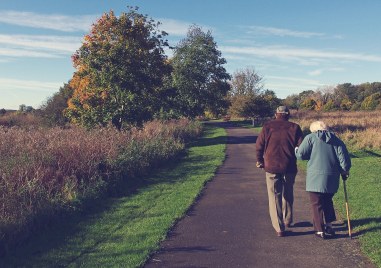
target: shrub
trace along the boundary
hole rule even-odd
[[[72,127],[67,129],[55,128],[45,129],[41,128],[31,129],[0,127],[0,204],[0,245],[4,245],[2,250],[27,236],[31,229],[45,224],[43,218],[51,218],[62,212],[79,208],[84,200],[96,198],[103,194],[119,181],[126,180],[149,173],[153,168],[174,157],[184,148],[185,142],[199,135],[201,130],[201,124],[184,120],[177,120],[164,123],[156,121],[147,123],[142,129],[135,128],[128,131],[118,131],[114,128],[102,128],[89,131],[78,127]]]

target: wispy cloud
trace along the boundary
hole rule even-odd
[[[0,58],[1,61],[7,62],[8,60],[4,58],[13,58],[17,57],[26,58],[58,58],[62,56],[60,56],[51,52],[44,52],[22,48],[14,49],[16,48],[4,48],[0,47],[0,57],[5,57],[2,59]]]
[[[0,43],[9,46],[16,47],[31,48],[35,49],[57,51],[67,53],[72,53],[81,46],[81,37],[71,36],[57,36],[35,35],[8,35],[0,34]]]
[[[272,76],[266,76],[265,87],[271,89],[276,90],[278,97],[284,98],[294,93],[299,93],[303,90],[314,90],[321,87],[326,86],[326,84],[317,80],[311,79],[306,79],[294,77]]]
[[[97,16],[95,15],[71,16],[62,15],[58,14],[39,14],[31,12],[7,11],[0,11],[0,23],[4,23],[9,24],[27,27],[44,29],[48,29],[66,32],[88,32],[92,24],[96,20]]]
[[[225,53],[229,53],[239,55],[248,55],[266,58],[276,58],[285,60],[304,61],[336,60],[347,61],[356,61],[377,62],[381,62],[381,56],[362,53],[349,53],[342,52],[311,49],[298,48],[275,46],[249,47],[223,46],[219,48]]]
[[[162,24],[160,28],[166,32],[171,35],[178,36],[186,36],[188,30],[191,24],[183,21],[180,21],[172,19],[158,19]]]
[[[190,27],[190,26],[194,25],[195,23],[178,20],[165,18],[158,18],[157,21],[161,22],[162,25],[161,25],[160,29],[166,32],[170,35],[180,37],[185,37]],[[206,31],[210,30],[212,31],[216,30],[212,27],[205,25],[195,24],[200,27],[204,30],[202,31]]]
[[[333,68],[328,68],[318,69],[308,72],[308,75],[313,76],[318,76],[324,73],[325,72],[340,72],[344,71],[344,68],[336,67],[331,67]]]
[[[258,26],[249,26],[249,33],[261,34],[266,35],[272,35],[284,37],[292,37],[305,38],[318,37],[322,37],[327,36],[323,33],[310,32],[296,31],[292,30],[283,28],[268,27]]]
[[[294,83],[301,83],[305,85],[316,86],[320,86],[324,85],[324,84],[314,79],[307,79],[294,77],[276,76],[268,76],[265,78],[269,78],[269,79],[278,81],[280,80],[284,82],[285,81],[291,82]]]
[[[311,76],[318,76],[322,74],[323,72],[323,70],[321,69],[317,69],[309,72],[307,73]]]
[[[60,82],[49,82],[30,80],[24,80],[5,78],[1,78],[0,76],[0,80],[1,88],[6,88],[7,90],[11,89],[34,90],[48,92],[52,92],[57,91],[57,89],[64,83]]]

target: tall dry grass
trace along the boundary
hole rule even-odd
[[[324,121],[330,128],[333,131],[350,147],[355,150],[372,149],[381,150],[381,117],[378,111],[350,111],[346,112],[342,111],[332,112],[319,112],[304,111],[292,113],[292,118],[291,120],[299,124],[304,132],[308,133],[310,124],[314,121],[319,120]]]
[[[121,180],[128,180],[139,175],[147,173],[154,167],[176,156],[184,147],[184,142],[199,135],[202,126],[198,123],[185,120],[179,120],[162,123],[156,121],[145,124],[143,128],[120,132],[112,128],[105,128],[88,131],[84,129],[75,127],[66,129],[56,128],[36,128],[0,127],[0,245],[11,245],[27,236],[32,229],[39,225],[44,225],[44,218],[50,218],[62,211],[77,207],[81,201],[90,198],[95,198],[105,192],[110,186]]]
[[[43,118],[34,114],[35,113],[30,113],[10,112],[5,113],[7,114],[1,115],[0,116],[0,126],[12,127],[13,126],[32,126],[43,125],[44,123]]]

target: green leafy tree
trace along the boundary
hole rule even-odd
[[[380,104],[381,97],[381,93],[376,93],[369,96],[367,96],[361,104],[361,109],[364,110],[375,110]]]
[[[298,94],[293,94],[288,96],[283,100],[283,104],[287,106],[291,109],[293,109],[298,110],[300,105],[300,98]]]
[[[348,111],[352,109],[351,108],[353,104],[351,100],[347,98],[346,98],[342,100],[340,106],[341,109],[344,110]]]
[[[263,118],[268,117],[274,115],[274,112],[276,108],[272,107],[272,103],[268,98],[269,96],[264,95],[261,95],[253,97],[252,95],[251,99],[244,108],[244,112],[247,116],[245,117],[258,118]]]
[[[261,97],[265,100],[266,104],[263,107],[264,110],[268,110],[266,109],[269,108],[269,111],[265,111],[263,114],[265,115],[263,116],[272,116],[276,110],[276,108],[282,104],[282,101],[276,95],[274,91],[266,89],[260,96]]]
[[[336,106],[334,101],[331,99],[329,100],[325,103],[323,107],[323,111],[332,111],[337,110],[337,106]]]
[[[73,90],[67,82],[64,86],[59,89],[59,91],[54,94],[41,106],[40,113],[44,119],[47,124],[51,126],[58,125],[65,125],[69,121],[67,117],[64,116],[64,111],[68,106],[67,101],[71,98],[73,94]]]
[[[235,117],[240,117],[249,118],[251,115],[249,110],[247,107],[252,100],[254,96],[246,95],[234,95],[229,98],[230,102],[230,105],[228,111],[229,114]]]
[[[250,95],[235,95],[231,97],[231,105],[228,112],[234,116],[248,118],[262,118],[269,117],[273,115],[277,107],[281,104],[281,100],[276,97],[275,92],[270,90],[265,90],[262,94],[256,95],[248,94]]]
[[[74,89],[73,95],[66,110],[66,115],[75,123],[90,127],[97,125],[105,125],[111,122],[120,129],[124,123],[141,125],[144,121],[150,120],[162,108],[161,101],[162,97],[165,93],[162,86],[164,77],[170,72],[170,66],[164,53],[164,47],[169,46],[164,38],[166,33],[158,30],[159,24],[146,16],[138,13],[138,8],[130,8],[129,13],[122,13],[118,18],[112,11],[104,14],[93,26],[90,33],[84,37],[83,44],[72,57],[76,70],[69,85]]]
[[[174,55],[172,59],[173,71],[172,75],[173,85],[177,91],[176,103],[179,113],[188,117],[193,117],[203,115],[206,110],[215,112],[225,98],[230,87],[227,81],[230,79],[230,75],[228,74],[223,66],[227,61],[221,57],[221,52],[217,49],[217,45],[210,31],[205,32],[199,27],[194,25],[189,28],[186,38],[180,41],[174,51]]]
[[[337,85],[334,91],[334,95],[336,98],[337,103],[341,103],[342,101],[346,99],[352,102],[353,102],[358,99],[357,98],[359,94],[358,93],[356,86],[355,86],[350,83],[346,83]]]
[[[301,109],[310,110],[315,110],[316,104],[315,100],[312,98],[305,98],[303,102],[301,103],[300,107]]]

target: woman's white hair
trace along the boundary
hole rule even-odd
[[[315,121],[311,123],[310,127],[310,131],[312,132],[316,132],[320,130],[328,130],[328,126],[322,121]]]

